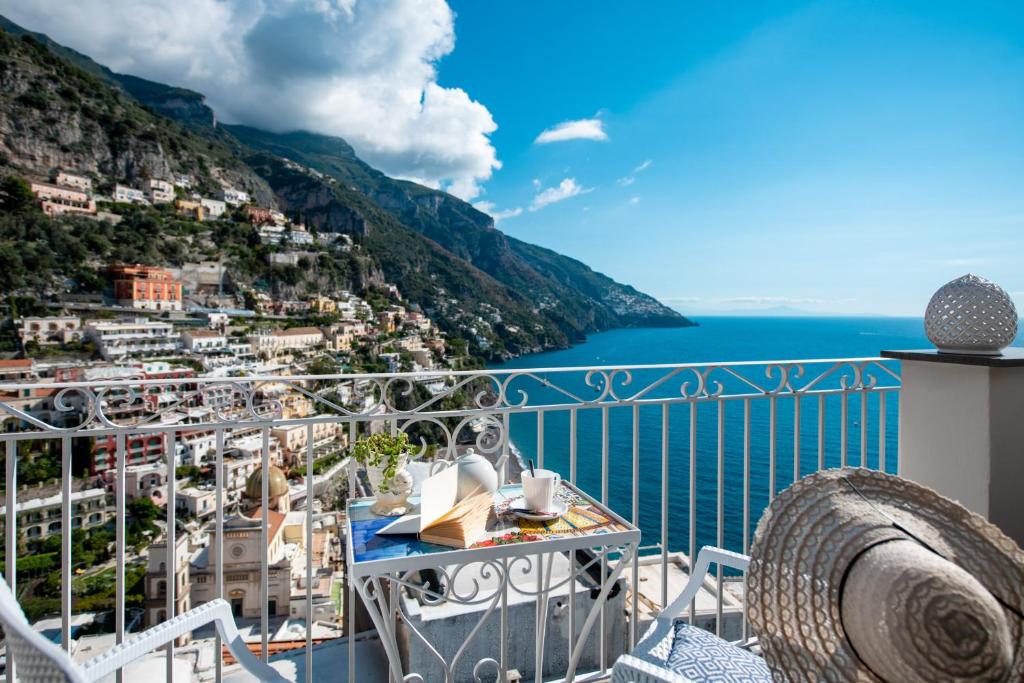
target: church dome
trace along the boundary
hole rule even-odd
[[[273,500],[282,496],[287,495],[289,489],[286,477],[280,468],[272,465],[267,470],[269,478],[269,499]],[[257,469],[250,474],[246,481],[245,492],[247,498],[259,502],[262,498],[263,469]]]

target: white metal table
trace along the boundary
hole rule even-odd
[[[558,521],[542,523],[522,521],[507,511],[510,503],[521,496],[520,484],[504,485],[495,495],[495,512],[491,515],[485,540],[468,549],[453,549],[407,537],[376,534],[394,518],[379,517],[370,512],[373,498],[351,499],[347,505],[347,575],[364,604],[386,652],[393,681],[424,681],[420,672],[404,672],[398,644],[399,622],[427,647],[442,665],[447,683],[460,680],[455,670],[470,644],[497,610],[500,620],[500,637],[493,649],[497,651],[472,663],[472,675],[475,680],[503,680],[514,663],[509,661],[508,599],[510,591],[536,600],[534,680],[540,681],[544,670],[544,642],[547,628],[548,600],[553,591],[569,584],[570,593],[570,643],[575,632],[575,581],[585,571],[592,577],[599,567],[600,586],[571,650],[565,681],[574,681],[578,664],[594,624],[605,620],[604,607],[624,568],[629,565],[640,541],[640,530],[568,482],[563,482],[558,494],[568,505],[569,512]],[[415,595],[425,604],[477,605],[483,614],[455,652],[444,653],[435,648],[417,628],[401,603],[399,590]],[[568,556],[571,569],[567,578],[551,581],[556,555]],[[466,581],[461,589],[457,585],[462,572],[475,572],[488,579],[484,588],[478,580]],[[511,580],[516,575],[536,574],[535,587],[526,587]],[[440,582],[423,582],[419,572],[430,569],[437,573]],[[599,647],[606,647],[602,636]]]

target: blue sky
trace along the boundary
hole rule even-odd
[[[686,312],[800,310],[857,314],[920,315],[935,288],[969,270],[988,277],[1024,298],[1024,3],[679,3],[504,3],[454,1],[456,48],[439,63],[439,83],[463,88],[490,110],[498,129],[490,135],[501,164],[476,200],[494,212],[523,210],[499,222],[507,233],[569,254]],[[537,145],[538,135],[564,121],[598,120],[577,129],[590,137]],[[568,180],[579,194],[530,212],[538,193]],[[593,139],[595,124],[607,139]]]
[[[282,131],[302,129],[345,137],[364,159],[384,172],[446,189],[501,218],[499,227],[517,237],[559,250],[690,313],[800,311],[855,314],[920,315],[935,288],[969,271],[988,277],[1024,298],[1024,2],[839,2],[755,2],[524,0],[261,0],[0,0],[0,12],[120,71],[202,91],[220,120]]]

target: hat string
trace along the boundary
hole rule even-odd
[[[876,512],[889,521],[894,528],[906,535],[929,551],[973,575],[966,567],[962,567],[959,563],[951,559],[928,543],[903,525],[869,499],[849,478],[844,476],[840,478],[845,483]],[[998,595],[985,588],[1001,606],[1024,622],[1024,613],[1008,603]],[[979,581],[984,587],[985,583]]]

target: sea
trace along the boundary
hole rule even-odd
[[[744,401],[673,404],[668,410],[668,478],[662,480],[664,417],[662,405],[613,407],[582,407],[576,411],[576,484],[628,519],[632,518],[634,416],[639,424],[639,521],[645,547],[666,541],[670,551],[690,551],[690,437],[696,436],[695,548],[722,541],[727,548],[743,552],[772,493],[769,399],[750,400],[749,495],[744,490]],[[590,335],[586,342],[568,349],[527,355],[491,367],[498,370],[751,361],[776,361],[873,357],[881,351],[930,348],[921,319],[888,317],[752,317],[711,316],[696,318],[697,328],[621,329]],[[625,375],[587,377],[585,373],[527,373],[509,383],[509,400],[533,405],[571,404],[598,397],[609,378],[618,396],[628,396],[666,376],[668,369],[633,371],[627,385]],[[803,397],[798,410],[792,397],[775,400],[775,493],[792,483],[797,466],[802,477],[819,466],[818,399]],[[885,395],[885,435],[880,434],[881,398],[872,392],[862,408],[859,395],[847,399],[846,463],[896,471],[898,400],[895,392]],[[510,437],[515,455],[570,476],[570,424],[569,410],[545,411],[542,429],[534,412],[511,415]],[[836,393],[824,400],[824,463],[828,468],[842,464],[842,397]],[[711,390],[719,380],[725,393],[757,393],[756,387],[776,387],[779,375],[766,376],[764,366],[742,367],[740,374],[754,382],[755,388],[722,369],[708,375]],[[692,393],[700,378],[687,370],[654,387],[645,397],[679,397],[684,383]],[[719,419],[723,436],[724,486],[722,490],[723,522],[719,539],[718,495]],[[841,366],[815,386],[838,389],[843,378],[854,380],[852,369]],[[790,375],[800,387],[832,365],[805,365],[803,376]],[[898,382],[880,367],[871,366],[871,376],[878,386],[892,386]],[[607,488],[602,482],[604,430],[608,430]],[[668,523],[662,528],[662,482],[667,485]],[[898,374],[897,361],[884,364]],[[690,434],[691,418],[698,428]],[[744,525],[744,502],[749,515]],[[884,444],[885,462],[879,462]]]

